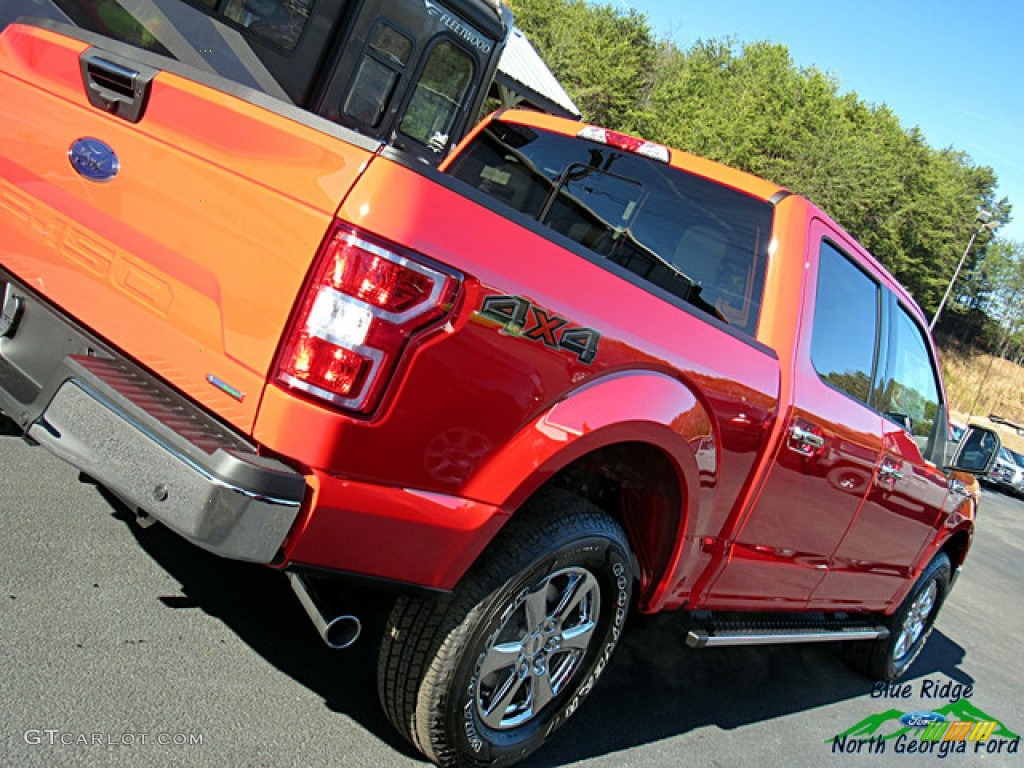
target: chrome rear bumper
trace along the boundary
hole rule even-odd
[[[45,411],[27,430],[32,439],[195,544],[223,557],[267,563],[274,559],[300,508],[304,486],[301,476],[279,463],[218,448],[211,454],[183,450],[152,416],[141,411],[132,414],[125,403],[117,404],[78,378],[65,381]]]
[[[199,546],[224,557],[266,563],[274,560],[300,509],[306,490],[305,476],[280,461],[260,455],[251,441],[92,334],[0,269],[0,295],[3,305],[0,339],[0,410],[27,436],[108,488],[128,504],[146,513]]]

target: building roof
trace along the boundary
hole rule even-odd
[[[580,111],[520,29],[514,27],[500,59],[496,79],[501,85],[517,93],[525,100],[554,114],[575,118],[580,118]]]

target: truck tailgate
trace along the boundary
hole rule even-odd
[[[161,69],[153,79],[138,123],[103,111],[88,100],[80,57],[91,44],[45,28],[14,24],[0,34],[0,264],[58,308],[244,432],[250,433],[264,382],[290,312],[315,253],[341,200],[372,155],[372,147],[352,145],[314,118],[298,122],[272,108],[257,105],[235,86],[237,96]],[[88,179],[68,162],[73,150],[88,155],[91,145],[103,152],[101,180]]]

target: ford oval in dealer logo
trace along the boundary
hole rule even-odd
[[[119,160],[113,149],[104,142],[98,139],[89,137],[82,137],[73,142],[68,152],[70,163],[78,174],[91,181],[103,182],[112,179],[119,171]]]
[[[925,728],[933,722],[945,722],[946,718],[942,715],[931,711],[918,711],[916,712],[906,713],[899,718],[899,722],[905,726],[915,728]]]

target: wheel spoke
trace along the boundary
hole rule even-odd
[[[545,622],[548,616],[547,609],[547,605],[548,589],[550,582],[546,580],[539,588],[528,594],[525,600],[525,607],[527,630],[527,634],[534,628]]]
[[[550,678],[551,670],[550,665],[544,674],[532,677],[531,698],[531,714],[536,715],[553,699],[555,695]]]
[[[563,651],[552,656],[549,663],[550,668],[549,677],[552,690],[557,694],[561,692],[566,683],[571,679],[584,655],[582,651],[575,650]]]
[[[598,589],[596,580],[589,572],[585,572],[572,574],[570,582],[555,609],[552,613],[552,617],[563,623],[577,611],[582,601]],[[589,615],[596,612],[596,600],[593,600],[588,610],[588,618],[596,620],[596,616]]]
[[[519,692],[524,682],[513,672],[504,682],[500,688],[492,695],[489,706],[483,708],[482,714],[485,723],[490,727],[496,729],[502,727],[504,718],[506,713]]]
[[[573,650],[585,652],[589,646],[592,637],[597,625],[595,621],[589,621],[579,625],[563,631],[562,636],[561,650]]]
[[[910,633],[908,628],[904,628],[898,637],[898,639],[894,651],[894,658],[899,660],[906,654]]]
[[[506,643],[493,646],[486,654],[478,673],[481,680],[500,670],[511,667],[513,676],[522,652],[522,641],[511,643]]]
[[[935,603],[937,594],[937,587],[933,581],[925,592],[921,597],[917,609],[918,617],[922,620],[926,619],[930,613]]]

